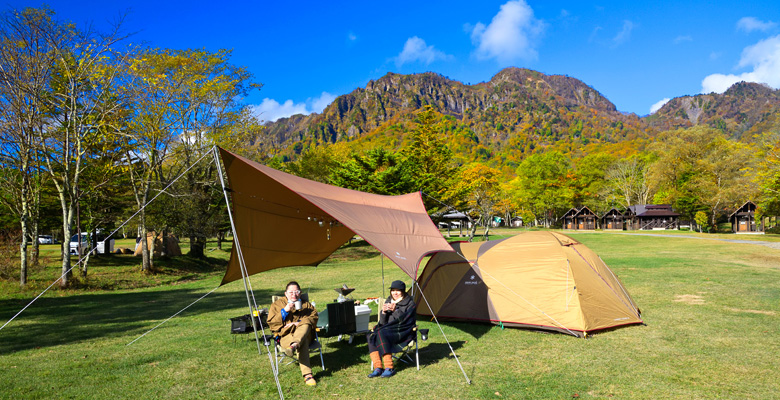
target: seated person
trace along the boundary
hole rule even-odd
[[[287,284],[284,298],[280,298],[270,306],[267,322],[272,332],[280,338],[279,342],[286,355],[291,356],[297,350],[301,372],[307,385],[314,386],[316,382],[312,375],[309,353],[309,345],[313,340],[318,318],[317,311],[311,303],[301,301],[301,293],[299,283],[292,281]]]
[[[390,287],[390,295],[380,309],[379,318],[379,323],[373,328],[373,332],[368,335],[368,346],[374,370],[368,377],[373,378],[378,376],[388,378],[395,374],[391,350],[393,346],[401,342],[412,334],[416,321],[416,306],[411,297],[406,295],[406,287],[403,281],[398,280],[393,282]],[[381,368],[384,362],[384,369]]]

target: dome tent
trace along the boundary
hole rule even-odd
[[[418,281],[427,303],[418,297],[418,315],[429,316],[433,314],[442,319],[482,321],[509,326],[559,331],[582,337],[589,332],[626,325],[643,323],[639,310],[620,281],[595,253],[582,244],[565,235],[551,232],[524,232],[511,238],[473,243],[452,243],[456,253],[442,252],[434,254],[426,265]]]

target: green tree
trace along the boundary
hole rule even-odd
[[[573,177],[570,160],[560,152],[554,151],[546,153],[530,155],[517,168],[517,180],[513,182],[517,187],[524,208],[531,210],[537,219],[541,217],[542,222],[547,228],[557,221],[566,210],[572,206],[573,196],[571,185]]]
[[[55,185],[62,213],[63,238],[62,249],[62,278],[59,285],[67,287],[71,276],[69,244],[76,206],[81,196],[100,189],[103,183],[110,181],[118,163],[117,139],[122,121],[122,109],[125,93],[116,90],[116,83],[122,71],[122,64],[125,54],[112,48],[125,38],[118,33],[119,26],[112,33],[102,34],[91,31],[78,31],[73,26],[55,21],[47,16],[49,22],[36,26],[48,48],[47,54],[50,58],[36,61],[47,65],[40,68],[51,68],[45,92],[41,93],[41,118],[46,122],[35,138],[47,172]],[[108,167],[97,182],[82,183],[82,174],[87,168]]]
[[[51,76],[51,67],[56,59],[46,35],[61,28],[53,19],[53,12],[47,8],[37,9],[28,8],[22,11],[7,11],[0,15],[0,167],[0,188],[7,193],[0,199],[16,216],[20,224],[20,286],[27,284],[28,263],[37,264],[39,223],[41,194],[45,181],[40,166],[41,158],[36,150],[37,140],[45,126],[44,114],[46,93]],[[28,260],[28,239],[32,239],[32,259]]]
[[[456,193],[458,198],[465,198],[468,209],[468,214],[475,214],[479,216],[478,222],[471,225],[470,238],[473,239],[478,223],[482,223],[485,227],[484,236],[488,237],[492,220],[497,203],[501,200],[499,179],[500,173],[498,170],[488,167],[482,164],[476,163],[463,168],[454,182],[451,190]]]
[[[421,190],[429,196],[422,196],[426,207],[430,211],[437,210],[443,206],[436,199],[452,202],[456,200],[448,197],[448,183],[456,173],[457,169],[452,160],[452,154],[444,139],[445,125],[440,117],[429,104],[416,114],[417,125],[410,133],[411,139],[410,143],[402,149],[402,168],[404,176],[403,182],[409,182],[412,190]]]
[[[702,126],[691,128],[665,132],[651,148],[658,160],[651,166],[650,173],[656,186],[655,201],[671,203],[684,217],[693,220],[697,211],[709,211],[713,227],[718,214],[723,214],[728,209],[744,202],[756,191],[749,181],[747,173],[751,162],[747,148],[730,140],[719,130]]]
[[[173,59],[178,66],[170,69],[164,78],[178,84],[169,88],[172,100],[169,112],[173,125],[169,127],[177,139],[171,150],[170,163],[166,164],[165,175],[161,180],[161,185],[166,185],[175,177],[184,174],[183,180],[172,187],[171,194],[181,199],[168,212],[177,211],[174,228],[190,240],[190,254],[196,257],[203,257],[207,237],[218,234],[225,226],[226,208],[213,161],[198,162],[217,145],[240,154],[251,153],[255,150],[246,146],[263,129],[248,106],[240,101],[252,90],[261,87],[252,81],[252,75],[244,68],[229,63],[231,52],[227,50],[212,52],[204,50],[164,50],[165,57]]]

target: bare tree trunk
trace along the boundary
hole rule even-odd
[[[152,261],[150,255],[150,251],[148,243],[148,232],[145,223],[144,212],[142,209],[141,214],[140,235],[141,252],[142,260],[142,272],[151,272],[152,268]]]
[[[62,259],[61,268],[61,274],[60,287],[64,288],[68,287],[70,279],[72,276],[70,254],[70,240],[72,232],[72,222],[74,214],[73,205],[68,203],[64,187],[60,187],[57,194],[59,195],[62,209],[63,222],[63,240],[61,248],[61,255]]]
[[[26,217],[22,217],[21,222],[21,231],[22,229],[20,248],[20,286],[25,287],[27,283],[28,264],[27,255],[27,226]]]

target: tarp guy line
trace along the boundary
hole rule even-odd
[[[184,311],[188,308],[217,290],[221,286],[217,286],[217,287],[213,289],[190,304],[171,316],[154,327],[145,333],[141,335],[132,341],[126,344],[127,347],[132,344],[149,333]]]
[[[437,318],[436,317],[435,313],[431,312],[432,315],[445,340],[453,355],[465,378],[468,384],[471,384],[471,382],[460,362],[446,335],[441,327]],[[423,299],[428,307],[429,310],[433,310],[432,309],[425,296],[422,290],[419,286],[419,283],[415,280],[412,285],[417,285],[418,290]]]
[[[148,205],[167,190],[172,185],[205,157],[210,152],[206,152],[194,163],[177,177],[137,211],[117,228],[106,237],[109,238],[120,229],[123,227]],[[35,298],[4,324],[0,329],[1,330],[16,318],[39,298],[58,282],[74,268],[80,264],[87,256],[83,255],[76,263],[39,294]],[[93,250],[91,247],[87,253]]]

